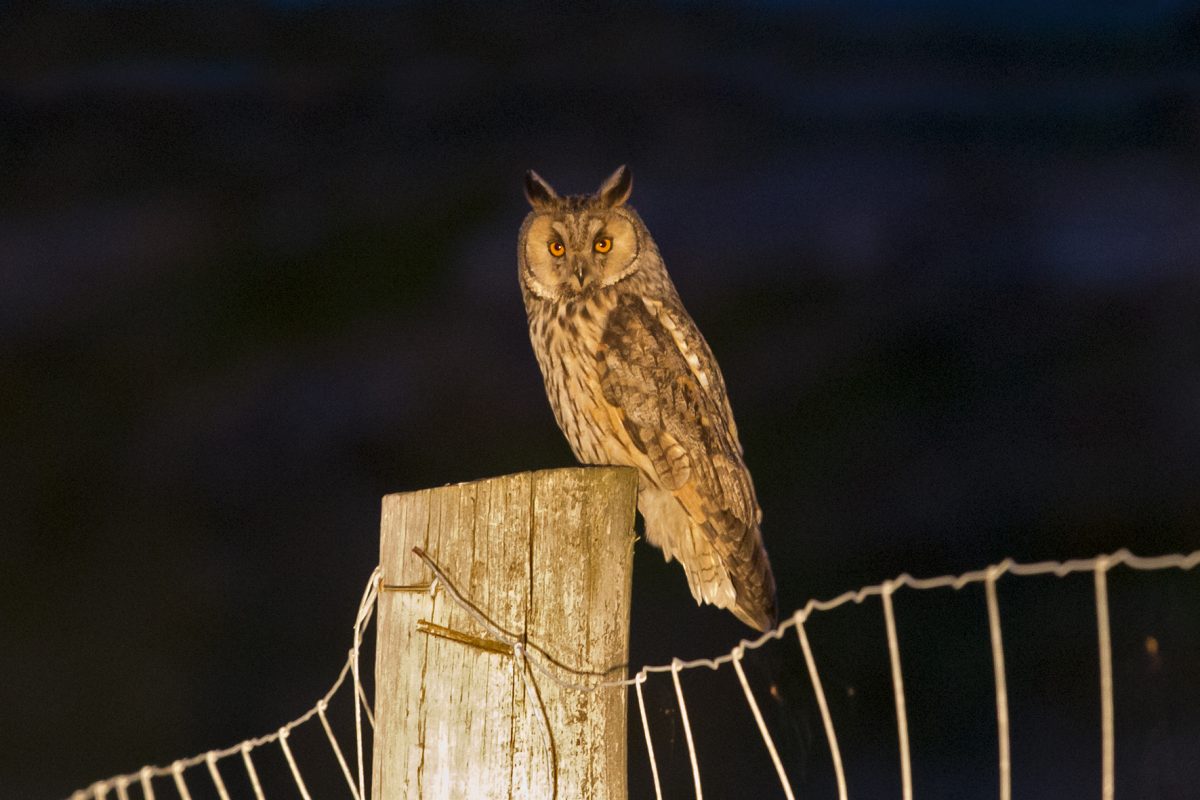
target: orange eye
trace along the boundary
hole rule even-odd
[[[612,239],[609,237],[603,237],[595,241],[594,246],[595,251],[599,253],[606,253],[610,251],[612,247]]]
[[[564,255],[565,251],[565,247],[560,241],[551,241],[548,245],[548,249],[551,255],[555,257],[560,257]]]

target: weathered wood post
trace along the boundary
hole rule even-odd
[[[382,588],[378,597],[373,800],[468,798],[541,798],[626,800],[626,693],[611,688],[589,693],[564,688],[521,661],[505,640],[525,642],[524,649],[561,679],[579,684],[626,677],[636,473],[628,468],[592,467],[533,472],[383,497],[381,531]],[[411,551],[423,549],[457,591],[491,623],[486,624],[454,601],[449,587],[435,584],[431,567]]]

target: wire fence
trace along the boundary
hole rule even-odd
[[[785,797],[794,800],[795,789],[743,666],[745,654],[794,634],[818,708],[839,800],[850,797],[837,729],[805,625],[816,615],[879,597],[886,634],[900,768],[900,792],[904,800],[913,798],[912,760],[901,648],[892,599],[902,589],[925,591],[983,585],[995,700],[995,724],[998,747],[996,777],[1000,800],[1012,798],[1012,765],[1008,676],[997,584],[1005,577],[1092,575],[1099,683],[1101,797],[1112,800],[1115,793],[1114,681],[1108,578],[1114,567],[1140,571],[1193,570],[1200,562],[1200,551],[1144,558],[1123,550],[1093,558],[1023,564],[1008,560],[962,575],[919,579],[907,574],[826,600],[811,600],[774,629],[719,656],[643,667],[624,680],[596,680],[580,673],[577,680],[564,680],[536,646],[511,637],[468,599],[430,556],[415,550],[434,574],[434,583],[493,638],[511,648],[513,666],[527,682],[532,671],[568,690],[583,692],[634,690],[656,799],[665,797],[643,688],[651,674],[669,674],[686,742],[694,797],[703,800],[700,761],[680,674],[689,670],[732,668]],[[378,567],[369,578],[354,619],[352,644],[346,661],[332,686],[307,712],[269,734],[160,766],[148,765],[136,771],[96,782],[70,796],[72,800],[131,800],[130,789],[137,789],[145,800],[156,800],[156,790],[169,783],[180,800],[192,800],[192,788],[206,782],[205,790],[224,800],[232,798],[218,765],[243,771],[256,800],[267,797],[254,756],[270,746],[277,746],[286,761],[295,789],[306,800],[312,797],[288,738],[300,727],[320,724],[352,800],[365,800],[369,796],[365,760],[374,723],[360,665],[364,631],[372,619],[381,579]],[[354,701],[354,740],[352,749],[343,748],[326,713],[335,697],[346,694]],[[545,713],[538,718],[548,740],[551,735]]]

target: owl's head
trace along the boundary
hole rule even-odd
[[[620,283],[636,271],[643,248],[653,248],[636,213],[626,205],[632,189],[632,174],[622,165],[591,195],[559,196],[549,184],[532,170],[526,173],[525,192],[532,209],[523,226],[519,244],[522,283],[527,292],[544,299],[570,299],[591,294]]]

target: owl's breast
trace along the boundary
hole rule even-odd
[[[531,338],[536,357],[543,375],[548,397],[558,423],[576,456],[581,462],[597,464],[624,463],[613,459],[611,442],[615,433],[606,421],[609,416],[602,392],[597,358],[608,316],[615,304],[614,299],[598,294],[575,301],[547,302],[529,307]]]

